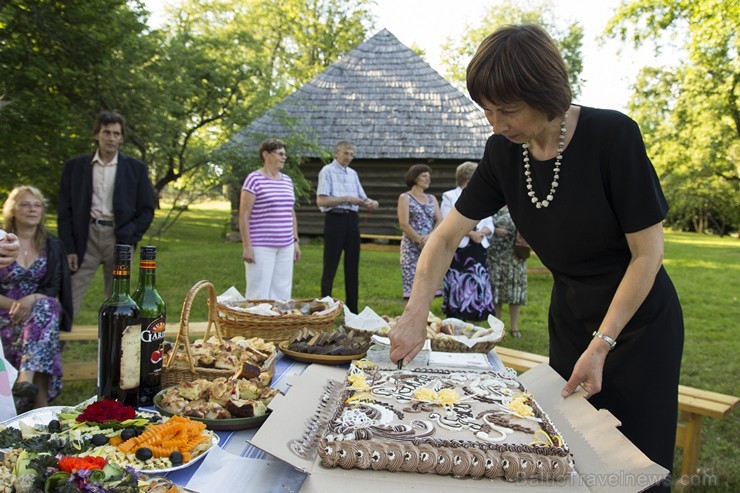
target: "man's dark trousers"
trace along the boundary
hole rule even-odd
[[[330,211],[325,214],[324,237],[323,271],[321,283],[321,296],[331,296],[334,279],[343,250],[344,252],[344,266],[345,288],[346,297],[345,302],[351,312],[358,313],[358,289],[360,246],[359,215],[353,211],[342,212]]]

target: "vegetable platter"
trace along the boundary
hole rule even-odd
[[[201,423],[182,417],[163,417],[155,413],[137,411],[116,401],[105,400],[75,407],[53,407],[34,410],[0,424],[0,449],[6,451],[4,460],[14,459],[11,470],[17,482],[22,476],[35,485],[30,491],[67,492],[82,491],[110,491],[106,489],[59,489],[59,484],[78,481],[82,484],[91,479],[100,480],[111,477],[121,480],[141,482],[138,472],[156,474],[187,467],[204,456],[218,442],[218,438]],[[0,493],[8,491],[22,493],[23,489],[6,489],[0,473]],[[113,491],[149,491],[116,486]],[[157,491],[174,492],[180,489],[162,489]],[[77,477],[81,470],[84,478]]]

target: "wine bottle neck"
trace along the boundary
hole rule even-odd
[[[128,295],[130,287],[130,278],[128,272],[124,275],[114,275],[113,282],[113,296],[120,295]]]
[[[137,287],[144,288],[155,288],[155,270],[152,268],[145,268],[140,268],[138,282]]]

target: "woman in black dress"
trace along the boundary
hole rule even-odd
[[[492,215],[506,203],[514,221],[554,278],[549,315],[550,364],[567,382],[561,393],[566,398],[580,385],[596,408],[606,408],[622,422],[621,431],[654,462],[672,470],[677,414],[677,391],[683,342],[683,318],[677,294],[663,266],[663,221],[668,208],[636,123],[619,112],[572,105],[566,67],[552,39],[538,26],[524,25],[503,27],[484,40],[468,67],[467,82],[470,95],[483,109],[493,131],[475,175],[451,212],[431,237],[420,258],[410,301],[391,335],[391,360],[409,362],[424,343],[426,318],[433,294],[432,289],[443,275],[459,240],[480,218]],[[670,480],[654,488],[669,491]]]

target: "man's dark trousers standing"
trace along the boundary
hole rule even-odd
[[[331,296],[334,279],[342,252],[344,251],[345,304],[352,313],[358,313],[358,290],[360,247],[359,215],[354,211],[342,209],[329,211],[325,214],[323,270],[321,285],[321,296]]]

